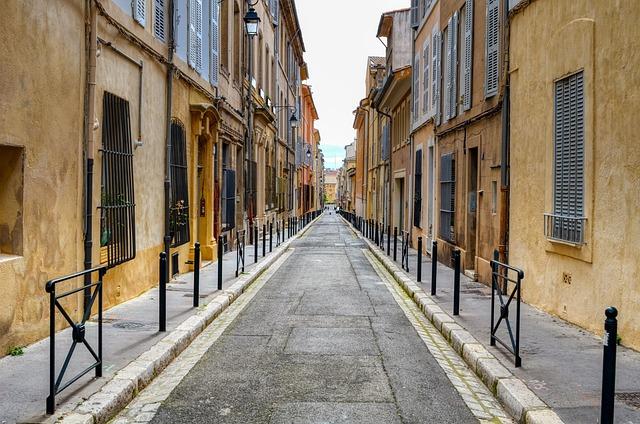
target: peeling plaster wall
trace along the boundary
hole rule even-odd
[[[640,350],[640,265],[636,254],[640,241],[640,199],[637,194],[640,183],[640,145],[637,141],[635,112],[640,105],[639,40],[640,7],[636,2],[612,1],[557,2],[550,0],[537,0],[513,17],[511,32],[511,83],[512,87],[511,126],[510,262],[523,268],[526,276],[522,292],[526,301],[596,333],[601,333],[605,308],[611,304],[619,308],[619,332],[625,345]],[[575,247],[547,241],[543,231],[543,213],[552,211],[554,80],[583,69],[585,88],[585,208],[587,220],[586,245]],[[571,284],[563,283],[563,272],[571,276]]]

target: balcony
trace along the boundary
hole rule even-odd
[[[545,235],[549,240],[556,241],[578,246],[585,244],[584,237],[587,217],[579,217],[567,216],[545,213],[544,216],[544,231]]]

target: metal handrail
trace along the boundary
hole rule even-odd
[[[102,324],[103,302],[102,280],[107,270],[107,265],[102,265],[97,267],[49,280],[45,285],[45,291],[50,294],[50,340],[49,395],[46,400],[46,414],[53,414],[55,410],[55,396],[68,387],[90,371],[95,369],[95,377],[102,377]],[[68,351],[60,371],[56,377],[55,362],[55,338],[56,332],[55,313],[56,307],[69,324],[72,330],[72,344]],[[63,379],[74,352],[77,344],[83,344],[95,360],[95,362],[68,380],[63,385]],[[85,305],[81,321],[76,323],[58,300],[84,290],[89,290],[90,296],[89,300]],[[98,302],[98,333],[97,354],[86,339],[86,322],[90,317],[92,308],[97,298]],[[98,281],[94,283],[66,291],[60,294],[56,294],[56,285],[62,282],[98,272]]]

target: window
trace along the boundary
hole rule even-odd
[[[423,115],[427,114],[429,107],[429,77],[430,69],[429,65],[431,60],[429,50],[429,43],[428,38],[425,42],[423,50],[423,103],[423,107],[422,111]]]
[[[154,33],[155,37],[162,41],[166,41],[165,36],[165,18],[165,0],[154,0]]]
[[[219,24],[220,18],[220,7],[219,0],[210,0],[211,12],[210,31],[211,29],[210,38],[211,36],[210,45],[211,52],[210,75],[210,81],[213,86],[217,86],[218,84],[220,57],[220,28]]]
[[[188,61],[190,66],[200,73],[202,69],[202,23],[203,19],[202,10],[202,0],[189,0],[189,48]]]
[[[144,27],[146,23],[146,0],[133,0],[132,3],[134,20]]]
[[[486,47],[485,74],[485,97],[487,98],[496,95],[498,91],[499,65],[499,0],[487,0],[487,16],[485,40]]]
[[[173,241],[172,246],[175,247],[185,244],[190,240],[189,223],[188,173],[187,172],[187,159],[185,130],[183,124],[174,119],[171,124],[171,153],[170,157],[171,185],[170,224],[170,230],[173,235]]]
[[[457,114],[457,92],[457,79],[458,61],[457,54],[458,32],[458,14],[457,10],[449,20],[447,31],[447,86],[445,115],[447,119],[453,119]]]
[[[455,216],[455,158],[453,153],[441,155],[440,174],[440,237],[450,242],[455,243],[455,224],[454,220]]]
[[[110,268],[134,258],[136,249],[135,244],[135,214],[133,170],[133,159],[131,135],[129,102],[105,91],[103,103],[102,148],[102,182],[101,189],[100,224],[101,263],[107,263]]]
[[[413,118],[414,122],[417,122],[419,114],[420,96],[420,55],[416,54],[414,59],[413,76]]]
[[[229,13],[230,1],[222,1],[220,5],[221,9],[220,16],[220,41],[221,39],[220,48],[220,59],[221,67],[225,69],[226,71],[230,71],[229,54],[229,38],[231,34],[229,26]]]
[[[235,215],[236,193],[236,175],[235,170],[229,168],[227,163],[223,163],[223,176],[222,199],[222,221],[223,231],[228,231],[235,227]],[[228,150],[228,144],[225,144],[224,149]]]
[[[420,228],[421,226],[421,216],[422,194],[422,150],[417,150],[415,160],[414,179],[415,177],[414,186],[414,205],[413,216],[414,226]]]
[[[440,95],[441,61],[441,44],[442,34],[435,29],[432,35],[432,105],[432,109],[435,116],[436,123],[439,124],[440,112]]]
[[[5,255],[23,255],[23,203],[22,203],[24,188],[24,149],[19,147],[0,145],[0,256]]]
[[[235,82],[239,85],[241,78],[241,67],[242,47],[241,43],[242,41],[241,32],[243,27],[243,23],[238,4],[236,1],[234,4],[234,34],[233,49],[234,73],[233,73]]]
[[[584,211],[584,100],[583,71],[560,80],[555,83],[554,121],[554,189],[553,204],[554,214],[546,214],[545,221],[546,235],[551,238],[579,244],[584,243],[584,226],[585,222]]]
[[[418,28],[419,24],[419,0],[411,0],[411,25],[414,29]]]
[[[462,98],[462,110],[467,112],[471,107],[472,82],[473,48],[473,0],[466,0],[463,12],[461,30],[461,38],[465,41],[460,45],[464,52],[461,52],[461,73],[462,81],[460,87],[460,94]]]

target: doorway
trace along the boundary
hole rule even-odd
[[[477,240],[477,226],[478,204],[478,148],[470,148],[468,157],[469,163],[468,167],[469,171],[468,177],[467,210],[467,226],[468,242],[467,247],[468,261],[466,261],[465,266],[468,269],[475,269],[476,248]]]

